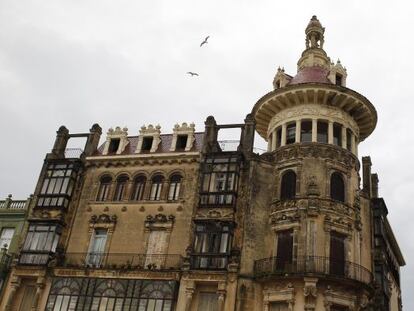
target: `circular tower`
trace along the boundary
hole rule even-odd
[[[376,126],[377,118],[376,110],[366,97],[346,87],[347,72],[340,62],[332,63],[324,49],[324,29],[315,15],[306,27],[306,46],[297,64],[297,74],[293,76],[287,74],[284,69],[279,68],[273,82],[274,90],[262,97],[252,109],[258,132],[268,143],[268,157],[272,162],[272,176],[273,190],[270,206],[270,227],[272,232],[270,257],[256,260],[254,266],[254,276],[261,286],[265,310],[360,310],[364,308],[371,295],[372,271],[370,217],[369,203],[360,188],[358,144],[370,135]]]

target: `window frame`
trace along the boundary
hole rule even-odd
[[[99,182],[98,193],[97,191],[96,201],[101,202],[103,202],[108,201],[110,193],[111,188],[112,186],[113,180],[112,176],[108,174],[105,174],[100,177]],[[103,181],[106,179],[108,181]]]
[[[334,171],[330,176],[330,198],[333,200],[340,202],[345,203],[346,199],[346,189],[344,176],[340,172]],[[340,184],[336,183],[340,181]]]
[[[127,186],[129,181],[129,176],[125,174],[121,174],[121,175],[117,177],[115,185],[115,189],[113,197],[113,201],[121,201],[124,199],[126,190],[127,190]]]
[[[167,200],[170,201],[178,201],[181,196],[181,188],[183,178],[181,174],[176,173],[171,176],[169,182],[169,187]],[[172,179],[177,179],[178,177],[178,180],[174,180]]]
[[[14,227],[3,227],[1,228],[0,237],[0,249],[4,249],[4,247],[7,251],[9,249],[13,239],[14,235],[16,231],[16,228]],[[8,230],[12,230],[13,231],[10,238],[7,238],[3,237],[4,233]],[[7,241],[9,241],[9,243],[4,243]],[[4,245],[8,244],[7,245],[7,246]]]
[[[133,178],[133,185],[131,195],[131,201],[141,201],[144,199],[144,195],[147,181],[147,177],[145,175],[141,174],[138,175]]]
[[[160,197],[164,194],[162,192],[163,190],[163,186],[165,179],[165,177],[161,174],[155,174],[151,179],[151,186],[150,190],[149,199],[151,201],[158,201],[162,200],[162,197]],[[160,179],[158,180],[154,180],[158,178]]]
[[[51,208],[67,208],[74,190],[79,167],[76,163],[70,162],[51,162],[53,163],[48,163],[44,174],[41,187],[38,195],[37,196],[36,207]]]
[[[295,199],[296,195],[297,187],[296,182],[297,184],[297,175],[295,171],[291,169],[290,169],[283,171],[281,175],[280,190],[280,200],[284,201],[285,200],[290,200]],[[291,176],[295,176],[293,181],[285,180],[290,174],[294,174]],[[289,190],[292,186],[293,190]]]

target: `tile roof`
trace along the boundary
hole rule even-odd
[[[172,142],[173,134],[160,134],[161,141],[156,152],[154,153],[172,153],[179,152],[181,153],[185,151],[170,151],[171,144]],[[128,136],[129,143],[121,154],[121,155],[125,155],[134,154],[138,143],[139,136]],[[193,146],[190,152],[201,151],[204,132],[194,132],[195,140]],[[94,156],[101,156],[104,149],[105,143],[103,143],[98,149]],[[153,153],[139,153],[142,154],[155,154]],[[114,155],[113,153],[109,155]]]
[[[306,67],[300,70],[295,77],[293,77],[291,81],[287,85],[292,85],[304,83],[321,83],[332,84],[332,82],[328,80],[328,78],[329,70],[319,67],[314,66],[316,67]]]

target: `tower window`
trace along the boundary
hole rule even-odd
[[[342,177],[342,175],[336,172],[331,175],[330,185],[331,195],[331,199],[343,202],[345,201],[345,195],[344,182]]]
[[[276,132],[276,147],[280,147],[281,145],[282,132],[281,127],[279,127]]]
[[[290,123],[292,124],[288,124],[286,130],[286,144],[291,144],[295,143],[296,129],[296,123]]]
[[[341,86],[342,86],[342,82],[343,76],[341,74],[337,73],[335,76],[335,84]]]
[[[144,137],[143,140],[141,151],[146,152],[150,151],[152,147],[153,142],[153,138],[152,136],[150,137]]]
[[[301,124],[301,142],[311,142],[312,140],[312,121],[302,121]]]
[[[111,139],[110,142],[109,146],[108,151],[109,154],[113,154],[116,153],[119,147],[120,143],[120,139]]]
[[[346,140],[346,146],[347,150],[352,151],[352,135],[353,135],[351,130],[349,129],[347,129],[346,134],[347,135]]]
[[[343,145],[342,144],[342,128],[341,124],[335,123],[333,125],[333,144],[339,146]]]
[[[295,197],[296,193],[296,173],[291,170],[290,170],[283,174],[281,184],[281,194],[280,196],[281,200],[293,199]]]
[[[179,151],[185,150],[187,144],[188,136],[189,135],[178,135],[177,138],[176,146],[176,150]]]
[[[317,124],[317,142],[322,143],[328,143],[328,123],[323,121],[318,121]]]

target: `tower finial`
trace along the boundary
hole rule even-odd
[[[324,39],[324,33],[325,29],[321,24],[316,15],[313,15],[305,30],[306,38],[306,49],[313,48],[318,48],[323,49]]]

